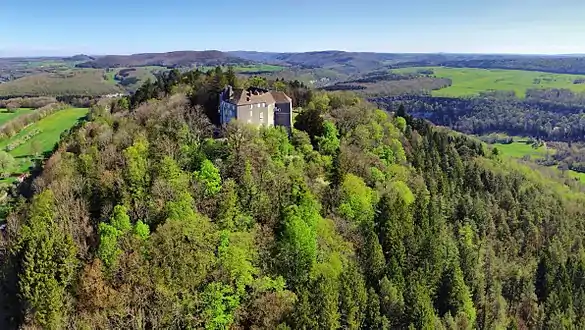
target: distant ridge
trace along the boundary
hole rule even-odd
[[[83,54],[80,54],[69,57],[66,57],[62,59],[66,61],[79,62],[90,61],[95,60],[95,57],[93,57]]]
[[[183,67],[195,65],[210,66],[216,65],[239,64],[252,64],[253,61],[244,59],[216,50],[207,50],[203,51],[178,51],[163,53],[146,53],[127,55],[109,55],[97,57],[93,60],[78,64],[77,67],[84,68],[105,68],[128,67],[154,66],[175,67]]]

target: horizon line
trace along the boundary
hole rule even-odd
[[[13,51],[0,50],[0,58],[8,59],[13,58],[64,58],[82,55],[103,57],[104,56],[128,56],[142,54],[163,54],[177,52],[194,52],[217,51],[224,53],[242,52],[257,53],[284,54],[301,54],[327,52],[361,53],[380,54],[412,54],[423,55],[427,54],[464,55],[492,55],[496,56],[500,55],[517,56],[585,56],[585,53],[529,53],[507,52],[451,52],[447,51],[421,52],[399,52],[377,51],[359,51],[336,49],[329,49],[302,51],[281,51],[259,50],[241,50],[243,49],[233,50],[205,49],[201,50],[186,49],[174,50],[158,52],[143,52],[129,53],[125,52],[117,53],[94,54],[87,52],[75,52],[65,55],[61,55],[51,54],[48,52],[42,55],[12,55],[4,56],[3,53],[12,53]]]

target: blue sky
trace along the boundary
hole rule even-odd
[[[92,54],[125,54],[141,52],[160,52],[176,50],[201,50],[205,49],[275,51],[303,51],[336,49],[352,51],[405,52],[524,53],[585,53],[585,0],[315,0],[258,0],[250,1],[216,0],[0,0],[0,56]]]

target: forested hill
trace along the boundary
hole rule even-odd
[[[179,51],[164,53],[149,53],[126,55],[110,55],[92,58],[85,62],[75,65],[81,68],[106,68],[129,67],[154,66],[183,67],[188,67],[194,65],[199,65],[204,66],[208,65],[247,64],[252,62],[215,50],[209,50],[207,51]]]
[[[150,85],[141,90],[130,111],[125,102],[92,108],[89,120],[64,139],[30,187],[34,195],[29,203],[16,203],[1,238],[3,329],[20,326],[29,328],[278,329],[374,329],[405,328],[421,329],[568,328],[585,323],[585,252],[582,241],[585,197],[501,157],[480,143],[462,135],[435,128],[419,120],[390,115],[351,95],[311,93],[296,120],[296,128],[290,136],[282,128],[256,128],[233,122],[226,127],[223,139],[212,139],[210,122],[196,104],[203,104],[203,95],[226,78],[220,70],[207,76],[176,78],[189,86]],[[146,95],[155,95],[160,99],[140,102]]]

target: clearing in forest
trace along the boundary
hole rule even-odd
[[[28,108],[22,108],[18,109],[14,112],[10,112],[6,109],[1,108],[0,111],[0,126],[1,126],[18,117],[22,115],[30,113],[35,110]]]
[[[491,145],[495,147],[504,155],[516,158],[522,158],[529,155],[532,159],[544,159],[548,152],[550,154],[554,153],[554,150],[548,148],[544,145],[534,148],[533,145],[522,140],[520,140],[508,144],[496,143]]]
[[[4,139],[0,141],[0,149],[4,150],[9,145],[16,146],[11,150],[7,152],[17,160],[12,173],[21,173],[26,172],[33,163],[35,156],[35,151],[41,153],[51,151],[57,142],[59,142],[62,133],[74,126],[79,120],[87,115],[88,109],[84,108],[72,108],[60,110],[28,126],[12,137],[8,139]]]

